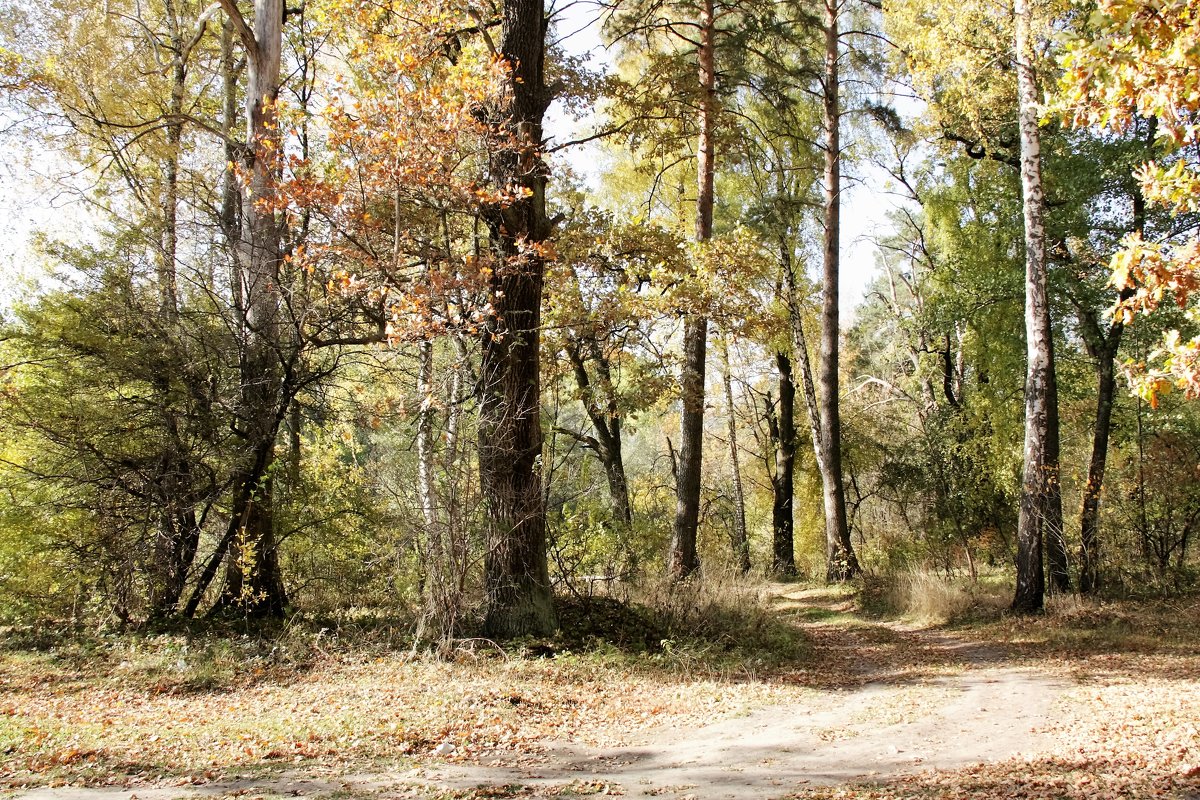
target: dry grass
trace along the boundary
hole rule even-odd
[[[378,762],[425,758],[442,741],[455,744],[455,758],[525,758],[538,751],[543,740],[564,738],[595,745],[614,745],[656,724],[694,725],[803,691],[761,682],[729,682],[711,678],[689,678],[669,672],[639,673],[588,658],[520,659],[489,651],[463,651],[456,662],[409,658],[401,653],[362,659],[346,655],[319,660],[302,673],[263,675],[215,690],[161,691],[125,666],[100,672],[95,665],[68,665],[51,656],[6,658],[0,671],[0,748],[8,752],[0,771],[0,784],[13,786],[78,782],[93,784],[136,782],[158,779],[211,780],[241,771],[283,767],[369,769]]]
[[[725,588],[690,587],[629,612],[610,602],[589,609],[571,608],[597,635],[515,643],[506,649],[485,639],[463,640],[444,658],[413,654],[391,636],[338,636],[336,632],[294,626],[272,638],[224,635],[98,636],[11,636],[0,658],[0,787],[77,783],[91,785],[224,780],[239,774],[290,769],[357,772],[425,760],[440,743],[454,743],[452,759],[521,761],[536,756],[547,740],[566,739],[592,745],[615,745],[658,725],[693,726],[810,691],[768,679],[772,666],[799,654],[804,636],[772,614],[757,593]]]
[[[1008,588],[999,583],[987,580],[974,582],[961,578],[950,578],[928,571],[914,571],[897,575],[871,577],[865,580],[861,601],[865,610],[871,613],[901,617],[914,624],[929,627],[998,617],[1010,600]]]
[[[695,728],[749,708],[815,698],[814,692],[885,680],[914,688],[877,713],[905,719],[933,701],[920,681],[964,666],[929,633],[854,616],[854,600],[843,591],[787,589],[787,600],[768,607],[771,589],[732,583],[683,595],[643,598],[661,646],[634,651],[600,647],[538,659],[482,641],[462,642],[451,661],[413,656],[370,637],[351,639],[299,628],[278,639],[205,636],[52,637],[37,641],[8,636],[0,658],[0,786],[184,784],[295,770],[305,774],[349,775],[421,764],[445,741],[456,745],[450,760],[530,763],[548,740],[567,739],[590,745],[613,745],[637,739],[656,727]],[[1076,682],[1053,725],[1059,746],[1036,761],[992,765],[880,786],[843,787],[816,796],[874,798],[897,797],[1139,797],[1197,789],[1200,760],[1200,598],[1138,603],[1054,600],[1046,615],[1032,619],[997,616],[957,629],[953,638],[975,638],[1044,673],[1060,674]],[[959,619],[980,613],[977,594],[969,605],[958,591],[923,579],[897,591],[912,617]],[[754,666],[777,636],[785,636],[779,667]]]

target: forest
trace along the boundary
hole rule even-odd
[[[96,703],[99,691],[226,698],[375,657],[388,680],[444,682],[467,704],[465,658],[494,685],[526,686],[481,704],[552,702],[544,682],[627,680],[583,740],[602,743],[617,708],[666,707],[673,680],[690,686],[674,713],[696,714],[696,692],[737,695],[730,708],[778,702],[785,672],[810,691],[862,686],[883,669],[930,676],[949,668],[998,670],[987,641],[1058,660],[1035,680],[1009,664],[998,681],[1034,709],[1067,691],[1044,675],[1093,675],[1097,658],[1137,656],[1138,690],[1103,703],[1157,709],[1165,722],[1134,749],[1166,760],[1148,765],[1109,755],[1114,796],[1181,793],[1200,783],[1200,735],[1173,698],[1195,696],[1200,486],[1200,40],[1198,0],[573,0],[49,0],[0,0],[0,138],[8,179],[40,204],[17,221],[0,310],[0,712],[0,787],[116,782],[112,773],[214,779],[248,763],[186,754],[135,773],[153,714],[116,739],[36,710],[40,702]],[[260,727],[241,732],[249,760],[332,758],[345,775],[385,751],[461,760],[508,739],[425,719],[363,720],[357,715],[282,745]],[[570,784],[464,797],[623,793],[617,778]],[[1051,759],[1056,789],[1011,796],[1093,796],[1076,766]],[[1009,796],[1013,774],[966,772],[973,793]],[[967,628],[965,656],[912,620]],[[333,694],[382,691],[366,672],[339,676]],[[526,721],[504,718],[513,741],[552,735]],[[965,796],[935,782],[904,789],[919,797]]]
[[[1193,64],[1186,2],[1164,20],[1134,2],[1085,11],[1065,3],[999,10],[988,4],[701,5],[624,2],[571,15],[603,30],[612,69],[597,69],[562,45],[561,9],[460,4],[222,4],[36,5],[12,2],[3,34],[7,136],[54,158],[50,177],[88,209],[91,230],[75,237],[48,221],[29,254],[45,271],[10,291],[4,334],[0,614],[141,623],[227,613],[269,619],[295,610],[410,609],[428,622],[430,635],[450,636],[482,609],[486,631],[501,636],[553,633],[555,587],[723,572],[845,581],[863,573],[1018,571],[1013,610],[1038,612],[1046,593],[1179,589],[1195,577],[1189,551],[1200,515],[1197,343],[1188,292],[1195,287]],[[862,303],[841,308],[843,194],[870,172],[888,197]]]

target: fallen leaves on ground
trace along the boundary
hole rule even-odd
[[[432,759],[436,747],[449,742],[444,760],[518,763],[536,756],[548,741],[563,740],[596,746],[615,746],[654,726],[695,727],[752,706],[784,701],[804,689],[761,681],[736,681],[637,671],[584,658],[536,659],[471,656],[456,664],[393,653],[366,660],[339,657],[320,662],[305,672],[224,689],[172,694],[102,675],[87,675],[60,664],[0,663],[0,751],[8,752],[0,768],[0,784],[8,787],[65,783],[103,784],[148,782],[160,778],[191,782],[215,780],[247,768],[298,766],[361,770],[382,759]]]
[[[995,763],[975,765],[964,769],[918,773],[882,783],[865,782],[849,786],[805,788],[792,796],[809,800],[959,800],[965,798],[1004,800],[1055,798],[1062,800],[1140,800],[1159,797],[1192,800],[1200,796],[1200,651],[1195,623],[1200,617],[1200,598],[1166,602],[1090,604],[1045,618],[1009,619],[961,633],[989,646],[1004,646],[1008,661],[1075,681],[1076,686],[1059,700],[1047,729],[1054,742],[1051,750]]]
[[[13,651],[0,653],[0,781],[8,788],[65,784],[211,784],[285,770],[307,775],[345,776],[440,760],[532,766],[549,742],[565,741],[598,747],[625,744],[651,731],[693,730],[748,708],[821,698],[872,681],[896,688],[864,718],[846,719],[845,731],[829,730],[830,740],[864,729],[912,720],[937,702],[934,677],[986,665],[1016,665],[1075,682],[1053,713],[1051,749],[1006,761],[935,773],[919,772],[888,783],[805,789],[795,797],[917,800],[1057,798],[1088,800],[1200,796],[1200,631],[1200,600],[1087,607],[1035,620],[1006,620],[951,632],[917,630],[855,618],[841,597],[833,613],[796,615],[808,643],[805,660],[759,674],[689,676],[686,670],[639,669],[635,662],[580,656],[538,659],[466,651],[453,663],[385,651],[323,650],[299,669],[248,660],[233,680],[207,687],[146,678],[134,664]],[[461,797],[533,797],[620,794],[621,786],[582,779],[569,784],[536,787],[508,785]]]

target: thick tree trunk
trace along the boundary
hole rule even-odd
[[[1057,412],[1049,406],[1054,399],[1053,355],[1046,276],[1044,215],[1045,205],[1041,172],[1040,132],[1038,128],[1036,80],[1032,62],[1033,51],[1030,40],[1031,12],[1028,0],[1015,0],[1016,54],[1018,84],[1021,180],[1023,189],[1026,263],[1026,301],[1027,373],[1025,391],[1024,467],[1017,537],[1017,583],[1012,608],[1017,613],[1037,613],[1043,609],[1045,588],[1043,560],[1043,539],[1053,488],[1058,483],[1057,464],[1047,463],[1047,455],[1057,453],[1057,443],[1048,448],[1049,438],[1057,430],[1050,417]]]
[[[723,385],[728,412],[727,420],[735,512],[734,525],[731,535],[731,546],[734,557],[737,561],[739,573],[743,575],[747,574],[751,568],[749,540],[746,524],[745,496],[740,464],[740,456],[737,438],[737,431],[728,346],[726,337],[723,333],[720,340],[723,362]]]
[[[247,180],[241,195],[242,224],[237,259],[244,318],[241,361],[241,423],[249,457],[244,459],[235,482],[237,493],[245,498],[241,529],[230,546],[226,567],[226,581],[216,610],[235,610],[248,616],[281,616],[287,607],[273,526],[271,469],[274,462],[274,444],[287,403],[282,390],[279,274],[282,261],[281,231],[275,208],[282,145],[275,107],[281,83],[283,0],[255,0],[252,27],[247,24],[231,0],[221,0],[246,50]]]
[[[700,501],[708,318],[694,313],[685,317],[683,346],[684,354],[681,376],[680,444],[676,474],[676,490],[677,502],[668,561],[668,574],[672,580],[684,580],[699,568],[697,541]],[[704,242],[711,238],[713,221],[715,153],[714,128],[717,114],[715,72],[715,21],[713,0],[703,0],[700,21],[700,45],[698,51],[698,75],[701,97],[698,115],[697,172],[697,191],[695,241]]]
[[[824,180],[824,199],[825,213],[822,324],[818,381],[820,389],[820,441],[819,466],[822,477],[826,527],[826,577],[829,582],[844,581],[857,575],[860,569],[850,538],[841,461],[841,426],[839,402],[839,353],[840,319],[839,311],[841,151],[840,147],[839,0],[826,0],[825,29],[826,42],[823,102],[823,126],[826,134]]]
[[[684,340],[684,355],[681,379],[681,415],[680,442],[676,463],[676,489],[677,501],[668,568],[669,576],[674,580],[683,580],[700,568],[697,544],[701,485],[701,466],[703,431],[704,382],[708,323],[706,318],[690,315],[685,319]]]
[[[551,226],[545,210],[546,168],[541,157],[543,116],[551,98],[544,83],[545,17],[542,0],[504,0],[501,56],[511,71],[506,105],[497,111],[498,132],[490,159],[491,181],[504,191],[524,190],[523,195],[504,206],[491,206],[483,210],[496,262],[490,278],[489,296],[494,314],[485,327],[482,344],[479,449],[481,485],[487,512],[487,550],[485,554],[486,630],[492,636],[550,635],[557,627],[548,572],[545,509],[541,475],[543,436],[540,417],[540,316],[545,264],[535,245],[548,240]]]
[[[605,451],[602,455],[611,498],[613,503],[613,517],[627,528],[632,528],[632,508],[629,495],[628,485],[623,462],[622,444],[619,434],[613,440],[613,449]]]

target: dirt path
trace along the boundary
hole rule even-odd
[[[817,622],[802,623],[827,657],[848,661],[863,679],[857,687],[814,692],[811,700],[761,709],[692,730],[664,729],[634,745],[602,751],[555,742],[541,764],[524,769],[457,765],[417,770],[405,777],[423,785],[462,789],[522,786],[537,791],[582,781],[586,788],[618,786],[630,797],[666,796],[742,800],[777,798],[806,785],[835,785],[863,779],[882,779],[925,770],[943,770],[1041,752],[1050,743],[1040,729],[1067,684],[1006,663],[1002,650],[967,643],[943,634],[882,625],[857,628]],[[807,609],[837,613],[837,605],[810,595],[790,598]]]
[[[1002,651],[961,641],[944,634],[846,620],[838,601],[819,594],[799,592],[781,597],[781,610],[796,616],[819,651],[814,661],[838,666],[829,688],[800,693],[799,701],[749,711],[697,728],[661,728],[623,747],[601,750],[564,742],[549,742],[542,756],[521,765],[429,764],[406,772],[358,776],[297,774],[195,787],[120,789],[41,789],[15,795],[23,800],[165,800],[232,795],[430,797],[449,788],[479,797],[538,796],[608,792],[634,797],[662,796],[744,800],[781,797],[807,786],[886,778],[928,770],[942,770],[1043,752],[1050,744],[1040,729],[1067,684],[1009,664]],[[842,688],[848,674],[854,685]]]

